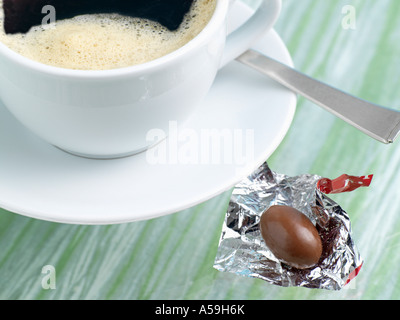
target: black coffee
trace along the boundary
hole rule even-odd
[[[176,30],[181,24],[185,15],[189,10],[194,0],[3,0],[4,18],[4,29],[7,34],[20,33],[25,33],[29,31],[31,27],[40,25],[45,15],[42,12],[43,6],[50,5],[55,8],[57,20],[65,19],[84,14],[92,14],[115,13],[128,16],[147,19],[158,22],[170,30]]]
[[[35,26],[25,33],[6,34],[0,27],[0,41],[14,51],[32,60],[50,65],[69,69],[92,70],[99,70],[119,68],[145,63],[166,55],[182,47],[198,35],[210,21],[216,7],[217,0],[194,0],[182,23],[176,30],[172,31],[158,22],[147,19],[112,13],[88,14],[78,15],[67,19],[57,20],[56,25],[40,26]],[[3,20],[3,14],[2,5],[4,0],[0,0],[0,26]],[[165,14],[166,18],[171,17]]]

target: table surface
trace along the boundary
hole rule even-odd
[[[282,144],[268,160],[270,167],[275,171],[289,175],[308,173],[334,178],[344,173],[355,175],[375,174],[372,186],[334,198],[348,213],[352,221],[353,237],[365,262],[359,275],[348,288],[336,292],[298,288],[281,288],[262,281],[216,271],[213,266],[225,213],[230,197],[230,191],[188,210],[153,220],[110,226],[83,226],[52,223],[23,217],[0,209],[0,299],[400,299],[399,273],[400,255],[398,251],[400,244],[400,171],[397,164],[400,160],[400,148],[399,144],[384,145],[370,138],[303,98],[299,98],[297,111],[292,126]],[[275,28],[287,45],[297,68],[303,72],[360,97],[396,109],[400,109],[399,78],[400,36],[400,0],[283,0],[282,14]],[[42,268],[47,265],[55,266],[56,273],[56,290],[44,290]],[[355,29],[344,28],[347,16],[342,10],[347,8],[354,10]],[[246,0],[253,6],[254,0]]]

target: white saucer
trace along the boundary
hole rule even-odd
[[[0,207],[19,214],[48,221],[79,224],[107,224],[122,223],[152,218],[176,212],[198,204],[228,190],[259,167],[274,151],[282,141],[292,122],[296,106],[296,95],[237,62],[233,62],[221,70],[211,91],[198,112],[183,128],[189,128],[192,135],[199,138],[204,130],[239,134],[243,138],[254,136],[254,151],[251,158],[245,165],[239,162],[229,164],[229,159],[222,156],[218,165],[204,159],[198,164],[186,164],[175,158],[168,164],[150,164],[148,152],[127,158],[114,160],[91,160],[70,155],[44,142],[23,128],[0,103]],[[292,66],[292,60],[284,44],[276,32],[272,31],[261,39],[254,48]],[[231,29],[251,14],[251,10],[239,2],[232,10]],[[151,151],[166,150],[172,155],[170,139]],[[194,139],[188,139],[179,144],[178,149],[193,147]],[[243,156],[247,149],[243,148]]]

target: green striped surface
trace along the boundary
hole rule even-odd
[[[74,226],[39,221],[0,210],[0,299],[396,299],[400,298],[399,264],[400,232],[400,147],[398,143],[388,146],[376,142],[301,97],[293,125],[284,141],[268,162],[273,170],[290,175],[312,173],[334,178],[344,173],[359,175],[374,173],[375,177],[371,187],[335,197],[352,219],[354,238],[365,261],[361,272],[348,288],[338,292],[332,292],[299,288],[280,288],[261,281],[219,272],[212,268],[224,215],[230,196],[228,192],[194,208],[165,217],[143,222],[109,226]],[[286,43],[298,69],[344,90],[374,102],[400,109],[400,0],[283,0],[283,11],[276,28]],[[43,278],[42,269],[46,264],[56,267],[56,290],[43,290],[41,283]],[[342,7],[352,5],[356,11],[356,30],[342,28]]]

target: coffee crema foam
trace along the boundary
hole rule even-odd
[[[14,51],[28,58],[45,64],[69,69],[86,70],[102,70],[120,68],[140,64],[154,60],[175,51],[190,41],[200,33],[210,20],[214,12],[217,0],[195,0],[190,11],[185,17],[180,27],[175,31],[171,31],[160,24],[146,19],[129,17],[116,14],[101,14],[77,16],[71,19],[57,21],[55,26],[33,27],[27,34],[17,34],[9,35],[5,34],[4,28],[0,28],[0,41]],[[0,0],[0,22],[3,26],[3,1]]]

